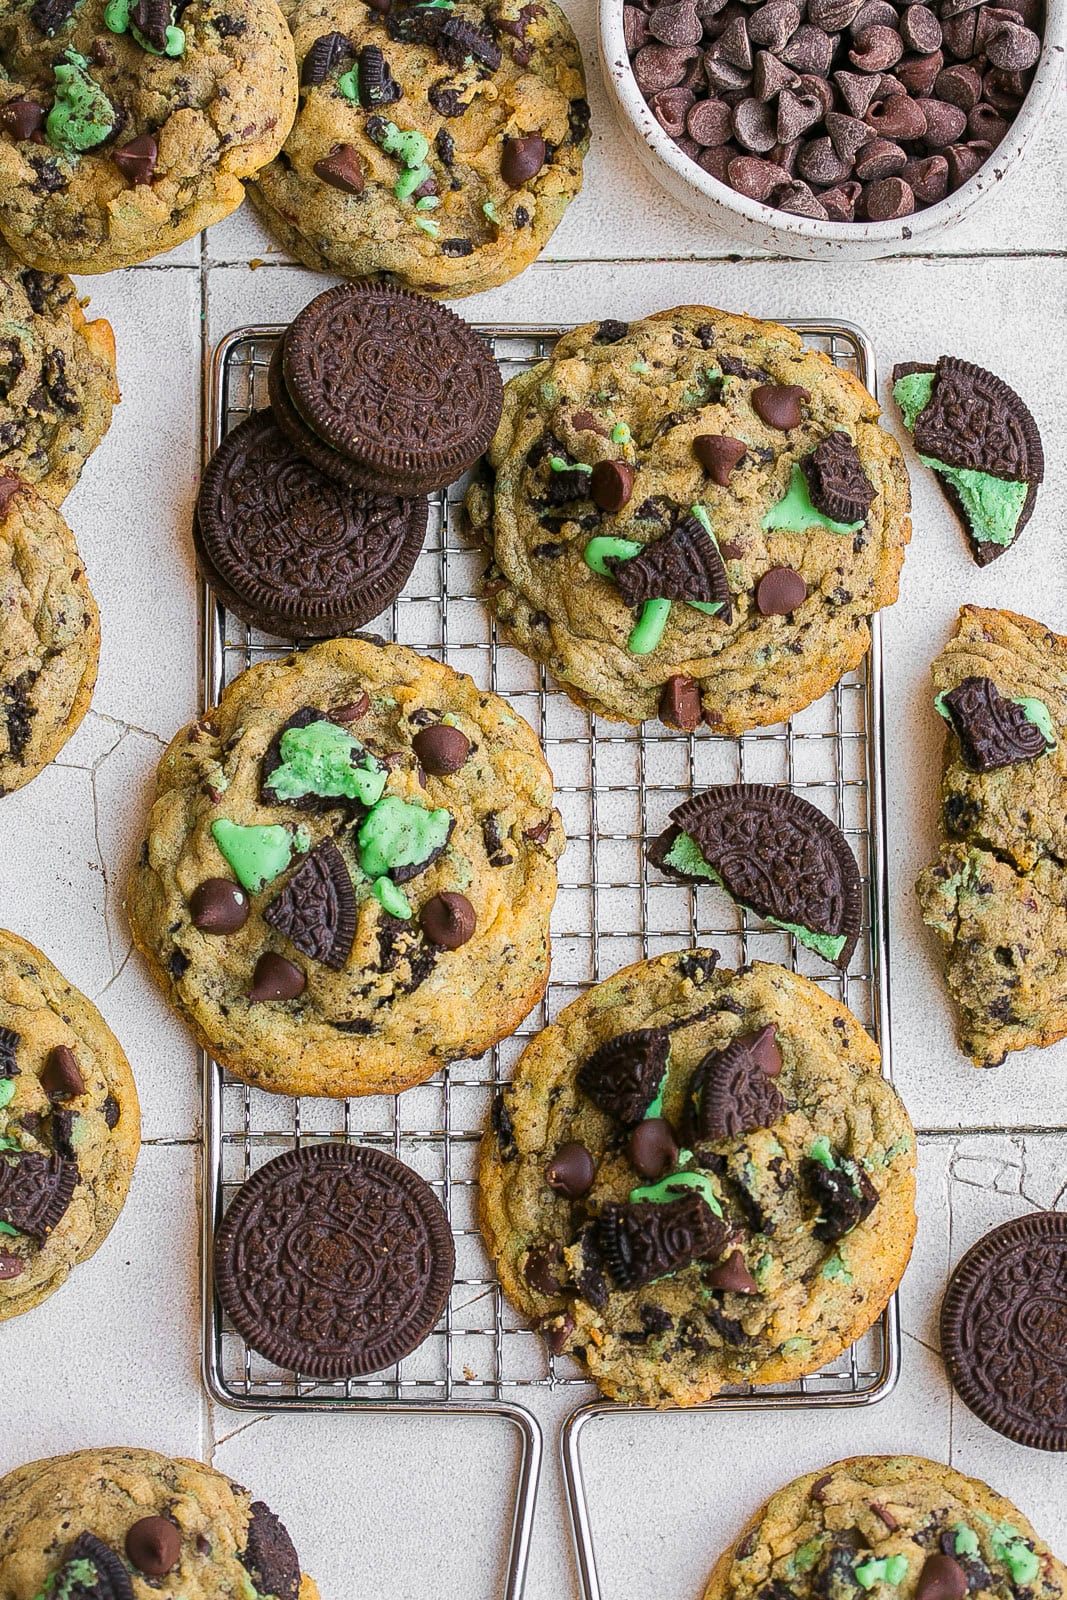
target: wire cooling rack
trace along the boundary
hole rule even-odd
[[[875,617],[870,655],[835,690],[785,724],[733,738],[681,735],[652,722],[641,730],[591,717],[573,704],[536,665],[498,639],[476,591],[485,560],[463,531],[463,482],[432,497],[426,546],[403,593],[373,626],[376,632],[440,659],[504,696],[535,727],[553,771],[568,841],[552,923],[553,963],[547,994],[519,1031],[478,1061],[456,1063],[426,1084],[398,1096],[338,1101],[283,1098],[245,1087],[208,1060],[204,1062],[203,1365],[207,1390],[224,1405],[246,1409],[500,1414],[518,1430],[522,1461],[503,1593],[506,1600],[522,1597],[542,1447],[537,1397],[572,1390],[576,1406],[562,1432],[561,1449],[581,1581],[587,1600],[600,1595],[580,1454],[580,1438],[588,1421],[627,1409],[588,1399],[592,1388],[568,1358],[555,1358],[506,1303],[477,1229],[477,1150],[491,1100],[527,1041],[585,988],[631,961],[695,944],[715,946],[727,967],[760,957],[805,972],[849,1007],[881,1043],[884,1071],[890,1073],[889,1042],[880,635]],[[458,1251],[455,1286],[441,1321],[419,1350],[380,1374],[331,1384],[278,1369],[250,1351],[226,1320],[212,1288],[212,1235],[232,1196],[253,1170],[284,1150],[328,1138],[357,1141],[389,1149],[429,1180],[448,1213]],[[645,847],[680,800],[711,783],[743,780],[786,784],[826,810],[847,836],[859,863],[865,893],[863,930],[849,972],[831,971],[789,935],[766,927],[716,891],[666,883],[646,864]],[[896,1299],[869,1334],[828,1369],[791,1385],[726,1392],[711,1407],[866,1405],[888,1394],[900,1370]],[[267,405],[267,367],[281,327],[239,328],[219,344],[211,367],[205,455],[249,412]],[[292,646],[248,628],[204,591],[204,678],[206,706],[241,671]],[[792,322],[805,340],[874,388],[873,352],[863,333],[847,323]],[[482,327],[507,378],[548,355],[562,327]]]

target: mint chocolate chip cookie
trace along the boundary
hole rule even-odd
[[[355,277],[381,276],[433,295],[462,296],[502,284],[537,257],[581,186],[583,157],[589,143],[589,111],[579,48],[564,13],[550,0],[520,5],[517,0],[375,0],[297,0],[286,7],[300,68],[300,110],[282,153],[259,174],[249,193],[254,205],[286,248],[308,267]]]
[[[193,0],[183,7],[161,0],[59,0],[33,5],[1,0],[0,25],[0,233],[20,260],[42,271],[92,273],[125,267],[172,248],[233,211],[243,201],[243,181],[276,155],[290,128],[296,105],[296,71],[291,38],[275,0]]]
[[[995,375],[958,358],[941,356],[935,365],[899,364],[893,370],[893,393],[923,463],[934,471],[945,494],[965,529],[975,562],[984,567],[1010,548],[1030,518],[1044,473],[1043,449],[1036,423],[1019,395]]]
[[[72,533],[58,510],[21,479],[0,475],[0,797],[28,783],[60,752],[87,712],[97,676],[100,641],[98,613]]]
[[[904,1272],[914,1233],[914,1139],[906,1110],[879,1071],[878,1050],[854,1017],[807,978],[759,961],[741,971],[717,970],[714,950],[689,950],[632,965],[578,999],[528,1045],[497,1101],[483,1148],[480,1183],[482,1229],[508,1298],[542,1330],[551,1349],[575,1356],[610,1398],[659,1406],[699,1404],[731,1384],[786,1382],[820,1369],[871,1327]]]
[[[941,785],[941,840],[937,861],[922,872],[916,885],[924,921],[934,930],[941,946],[948,988],[958,1008],[960,1045],[978,1067],[998,1066],[1010,1050],[1052,1043],[1067,1034],[1067,754],[1067,641],[1036,621],[1009,612],[963,606],[956,632],[933,666],[934,708],[946,723],[945,765]]]
[[[473,526],[492,555],[483,594],[508,639],[550,671],[574,699],[606,717],[637,723],[653,716],[687,730],[703,722],[723,734],[782,721],[824,693],[861,660],[869,645],[869,617],[894,599],[910,529],[908,479],[898,444],[878,426],[879,407],[858,381],[783,327],[704,307],[682,307],[629,324],[612,319],[580,327],[560,339],[551,357],[507,383],[502,420],[488,454],[489,473],[467,496]]]
[[[217,1060],[250,1083],[275,1092],[332,1096],[392,1092],[422,1081],[451,1059],[479,1055],[517,1026],[544,991],[548,973],[550,915],[564,838],[549,771],[533,730],[498,696],[478,689],[471,679],[400,646],[348,637],[247,670],[226,689],[218,706],[176,736],[162,760],[145,843],[130,885],[129,910],[135,936],[166,996]]]
[[[830,1595],[858,1595],[869,1591],[898,1600],[1023,1600],[1061,1600],[1067,1592],[1067,1570],[1013,1504],[984,1483],[939,1462],[912,1456],[869,1456],[846,1459],[799,1477],[773,1495],[751,1520],[735,1545],[719,1557],[703,1600],[753,1600],[770,1595],[779,1600],[813,1600]]]
[[[45,1594],[69,1600],[146,1600],[161,1593],[183,1596],[183,1600],[248,1600],[249,1595],[280,1600],[318,1600],[318,1587],[305,1573],[286,1527],[267,1505],[238,1484],[202,1463],[134,1448],[111,1446],[28,1463],[0,1480],[0,1593],[12,1600],[27,1600]]]
[[[0,1321],[31,1309],[60,1287],[74,1268],[91,1257],[109,1233],[125,1201],[139,1147],[139,1106],[133,1078],[120,1045],[90,1001],[67,982],[42,952],[15,934],[0,929]],[[3,1515],[0,1510],[0,1593],[8,1593],[3,1582]]]

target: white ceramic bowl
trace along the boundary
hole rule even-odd
[[[1031,87],[1013,124],[986,164],[960,188],[932,206],[894,221],[841,223],[797,217],[738,194],[708,174],[680,150],[659,124],[638,88],[627,56],[623,26],[623,0],[599,0],[599,38],[602,75],[624,135],[648,171],[680,202],[707,222],[709,228],[738,242],[788,256],[812,259],[870,259],[895,253],[908,240],[927,239],[951,227],[996,186],[1023,151],[1044,116],[1060,78],[1067,39],[1067,0],[1047,0],[1044,45]]]

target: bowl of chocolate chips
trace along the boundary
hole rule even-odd
[[[1060,76],[1067,33],[1067,0],[599,0],[602,73],[624,129],[643,163],[675,197],[733,240],[797,257],[873,258],[952,225],[997,184],[1022,152],[1047,109]]]

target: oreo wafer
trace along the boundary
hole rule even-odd
[[[503,391],[499,367],[484,341],[456,314],[437,303],[390,284],[360,283],[340,285],[319,295],[296,318],[283,340],[283,369],[287,392],[304,422],[329,446],[367,473],[366,482],[403,494],[426,493],[454,482],[486,450],[500,419]]]
[[[1037,1449],[1067,1451],[1067,1214],[1049,1211],[1032,1213],[994,1228],[970,1249],[953,1272],[941,1307],[940,1326],[942,1350],[950,1379],[961,1399],[983,1422],[1011,1440]]]
[[[204,472],[194,522],[194,541],[203,574],[224,603],[247,623],[288,638],[326,637],[359,627],[379,614],[399,593],[414,567],[426,536],[427,501],[342,486],[297,452],[267,410],[247,418],[227,435]]]
[[[322,441],[305,422],[293,403],[286,387],[283,369],[283,342],[279,339],[275,346],[268,369],[267,387],[271,412],[280,430],[299,453],[328,477],[353,489],[363,489],[371,475]]]
[[[649,859],[669,875],[686,882],[717,880],[738,903],[784,926],[842,970],[848,965],[859,936],[862,918],[862,887],[857,863],[843,834],[823,812],[787,789],[769,784],[717,785],[681,804],[670,813],[673,824],[649,846]]]
[[[258,1169],[237,1193],[218,1231],[215,1243],[215,1284],[221,1303],[237,1331],[254,1350],[281,1367],[321,1379],[338,1379],[379,1371],[408,1355],[429,1335],[446,1305],[455,1270],[455,1250],[446,1215],[426,1181],[390,1154],[374,1147],[329,1143],[289,1151]]]

